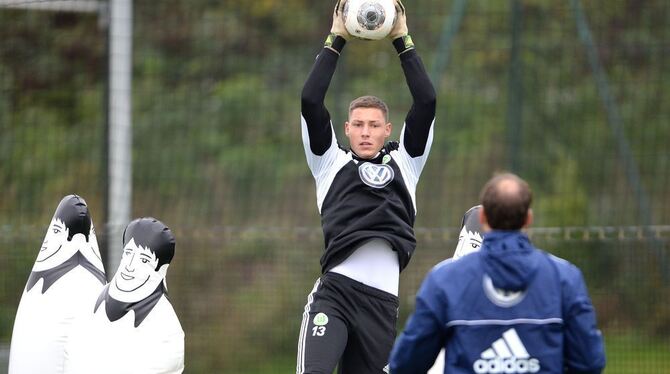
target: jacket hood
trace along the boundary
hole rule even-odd
[[[491,279],[496,288],[513,291],[520,291],[526,289],[528,284],[532,281],[538,269],[541,253],[533,247],[528,237],[520,231],[501,231],[495,230],[485,234],[481,250],[483,262],[483,268],[485,272]]]

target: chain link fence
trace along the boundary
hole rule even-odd
[[[512,170],[528,180],[535,193],[535,226],[529,233],[535,244],[578,265],[584,272],[605,336],[608,356],[607,373],[664,373],[670,371],[670,337],[669,276],[670,208],[669,102],[670,4],[664,1],[449,1],[415,0],[407,3],[409,29],[438,92],[438,111],[432,152],[417,189],[417,253],[401,277],[401,327],[413,307],[413,295],[428,269],[454,252],[461,215],[477,201],[480,186],[497,170]],[[187,373],[281,373],[293,371],[299,324],[307,293],[319,274],[318,262],[323,247],[313,181],[304,160],[299,127],[299,96],[302,84],[328,31],[332,4],[305,0],[208,1],[133,2],[132,200],[133,216],[155,216],[170,225],[177,239],[177,251],[168,275],[170,297],[186,333]],[[98,233],[107,232],[107,129],[108,45],[106,1],[0,1],[0,236],[0,345],[8,346],[18,302],[51,215],[62,196],[75,192],[87,199]],[[340,140],[349,100],[364,94],[378,94],[389,104],[396,138],[411,100],[391,43],[350,41],[344,51],[326,101]],[[99,235],[104,255],[121,250],[121,238]],[[73,11],[75,5],[90,7],[93,11]]]

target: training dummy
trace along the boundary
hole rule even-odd
[[[65,374],[163,374],[182,373],[184,366],[184,333],[172,305],[167,298],[166,273],[175,251],[175,240],[169,228],[154,218],[141,218],[133,221],[126,227],[123,237],[123,253],[117,272],[91,306],[92,318],[73,332],[71,340],[66,348]]]
[[[481,208],[481,205],[476,205],[471,208],[465,213],[463,217],[457,245],[453,257],[444,261],[451,261],[456,260],[468,254],[478,251],[481,246],[483,235],[484,234],[482,226],[479,220],[479,212]],[[434,365],[426,374],[442,374],[444,371],[444,349],[442,349],[437,357]]]
[[[106,283],[106,278],[92,222],[87,205],[83,198],[76,195],[68,195],[61,200],[50,223],[20,301],[15,320],[11,343],[8,374],[40,374],[63,373],[64,347],[70,337],[73,327],[87,317],[86,310],[91,310],[92,306]]]

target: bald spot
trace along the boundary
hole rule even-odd
[[[532,193],[528,185],[524,180],[513,174],[509,173],[505,173],[496,176],[487,183],[482,191],[481,199],[489,226],[494,229],[507,230],[517,230],[523,227],[526,221],[526,217],[532,200]]]

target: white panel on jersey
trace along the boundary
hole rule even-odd
[[[321,156],[313,154],[311,150],[308,131],[306,121],[301,114],[301,122],[303,145],[308,165],[316,182],[317,192],[316,191],[318,209],[321,213],[322,204],[335,177],[339,170],[352,160],[351,154],[340,149],[331,123],[331,144],[327,151]]]
[[[358,248],[341,263],[334,267],[329,271],[344,275],[359,282],[394,295],[398,297],[399,279],[399,262],[397,253],[393,250],[388,242],[383,239],[374,239],[367,242]]]
[[[391,154],[396,162],[403,176],[404,182],[413,202],[415,214],[417,212],[416,199],[416,188],[421,173],[427,160],[433,140],[433,129],[434,119],[429,131],[429,135],[422,155],[418,157],[411,157],[404,146],[405,128],[405,124],[402,129],[400,139],[400,148],[396,151],[392,151]]]

